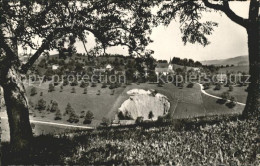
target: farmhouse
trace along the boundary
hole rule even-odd
[[[155,70],[156,75],[163,74],[163,75],[174,74],[173,65],[168,63],[157,63]]]
[[[53,65],[52,66],[52,70],[57,70],[59,67],[60,66],[55,64]]]
[[[107,64],[105,68],[106,70],[111,71],[113,68],[111,64]]]
[[[223,83],[227,80],[227,74],[224,74],[220,73],[222,74],[217,74],[216,78],[218,82]]]

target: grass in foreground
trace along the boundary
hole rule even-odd
[[[60,136],[60,138],[56,138],[52,136],[42,136],[36,137],[32,143],[32,148],[26,152],[18,155],[10,152],[8,144],[3,144],[2,152],[3,165],[12,164],[69,164],[86,165],[93,164],[97,165],[112,164],[131,164],[135,165],[146,164],[150,165],[167,164],[198,165],[210,165],[214,164],[237,165],[258,165],[260,152],[257,143],[259,141],[258,134],[259,127],[257,119],[243,121],[226,119],[215,122],[190,122],[183,126],[176,129],[176,125],[171,125],[162,127],[142,128],[144,127],[113,129],[104,129],[92,131],[71,133],[66,136]]]

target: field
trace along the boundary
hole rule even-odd
[[[123,102],[129,98],[128,91],[132,89],[142,89],[146,90],[153,89],[168,97],[171,106],[169,112],[170,116],[174,119],[179,119],[212,115],[235,114],[240,114],[245,106],[237,105],[231,109],[224,104],[218,104],[216,99],[208,96],[202,93],[198,84],[195,84],[193,88],[189,88],[185,87],[181,89],[172,84],[166,84],[162,87],[158,87],[157,84],[151,84],[145,83],[140,85],[132,84],[115,89],[114,95],[111,95],[111,90],[108,88],[101,88],[101,84],[97,84],[97,87],[88,87],[88,93],[83,95],[83,88],[75,87],[77,93],[71,93],[71,86],[65,86],[62,92],[60,92],[59,85],[54,92],[48,92],[47,86],[35,86],[38,93],[34,96],[29,95],[31,87],[26,87],[28,95],[28,99],[35,104],[42,98],[46,101],[49,106],[51,100],[58,102],[59,108],[63,114],[66,106],[69,102],[77,114],[80,115],[81,111],[92,111],[94,115],[94,118],[90,126],[95,127],[99,125],[103,117],[113,120],[114,119],[119,108]],[[38,110],[30,110],[31,114],[30,119],[42,121],[70,124],[67,120],[69,116],[63,116],[61,121],[57,121],[54,120],[55,113],[51,113],[46,111],[39,112]],[[34,125],[34,131],[35,135],[53,133],[60,133],[71,128],[65,127],[60,127],[38,124]],[[234,92],[230,93],[236,95],[240,102],[245,102],[245,94],[238,87],[234,87]],[[1,124],[4,131],[5,140],[9,138],[7,121],[5,121]],[[207,90],[207,92],[214,95],[219,96],[221,92],[227,90],[224,88],[220,91]],[[81,118],[78,124],[73,125],[82,125],[84,118]],[[101,91],[100,95],[96,95],[99,89]],[[40,92],[44,92],[42,96],[40,96]]]
[[[57,102],[62,115],[65,111],[67,105],[69,102],[74,110],[75,110],[76,114],[80,115],[81,111],[86,111],[84,112],[91,111],[94,115],[94,119],[92,123],[93,126],[99,125],[103,117],[111,119],[110,112],[115,102],[124,89],[123,87],[115,89],[114,95],[111,95],[112,90],[108,88],[101,88],[101,84],[97,84],[97,87],[87,87],[87,94],[83,94],[84,89],[78,86],[75,86],[76,93],[71,93],[72,86],[65,86],[61,93],[59,86],[55,86],[55,91],[49,93],[46,85],[40,86],[36,86],[38,94],[34,96],[29,95],[31,87],[27,87],[27,91],[29,100],[35,104],[37,104],[38,100],[42,98],[47,102],[47,105],[51,106],[51,100]],[[54,113],[50,113],[46,111],[41,111],[44,113],[40,113],[36,110],[32,110],[36,117],[33,118],[47,119],[49,121],[54,121]],[[63,117],[62,121],[66,123],[68,117]],[[83,120],[81,117],[79,124],[83,122]],[[40,96],[40,92],[44,92],[42,96]],[[97,95],[99,89],[100,91],[100,95]],[[45,116],[42,118],[40,117]]]
[[[243,72],[248,73],[249,71],[249,66],[232,66],[234,67],[230,67],[220,68],[219,71],[221,73],[232,72],[236,73],[239,72]]]
[[[210,89],[206,90],[207,93],[220,97],[223,92],[229,91],[229,92],[231,96],[234,96],[237,100],[237,101],[242,103],[246,103],[247,96],[247,92],[245,90],[248,88],[245,86],[242,87],[238,86],[233,86],[233,90],[231,93],[229,90],[229,87],[226,87],[222,86],[221,90],[214,90],[214,86],[213,85]]]

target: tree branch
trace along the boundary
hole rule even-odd
[[[226,0],[223,1],[223,5],[215,4],[211,3],[207,0],[203,0],[204,3],[206,7],[217,10],[224,12],[232,21],[244,27],[245,28],[249,27],[248,26],[249,19],[245,19],[237,15],[231,10],[229,6],[229,2]]]
[[[49,46],[50,42],[53,40],[55,33],[55,31],[53,31],[53,32],[49,34],[43,42],[39,49],[35,52],[33,56],[26,62],[28,63],[23,64],[21,67],[21,73],[26,73],[35,62],[40,56]]]

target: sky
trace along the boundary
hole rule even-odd
[[[191,58],[197,61],[211,60],[220,59],[224,59],[244,55],[248,55],[247,38],[247,34],[245,29],[239,25],[230,20],[224,13],[216,12],[210,12],[203,14],[203,20],[214,21],[218,23],[218,27],[215,27],[213,34],[208,37],[211,44],[205,47],[198,44],[190,44],[184,45],[181,39],[181,33],[179,27],[179,23],[173,20],[170,25],[167,27],[161,25],[153,29],[151,36],[151,38],[154,42],[148,45],[147,49],[153,49],[154,51],[153,57],[157,59],[157,60],[162,59],[168,60],[173,57],[187,58]],[[242,17],[248,18],[249,2],[236,2],[230,2],[230,6],[233,11],[238,15]],[[128,55],[128,49],[125,47],[118,46],[116,47],[111,47],[107,49],[106,53],[115,53],[119,54]],[[86,46],[88,50],[94,47],[95,45],[94,37],[91,35]],[[77,42],[76,45],[77,51],[80,53],[85,53],[85,51],[82,42]],[[50,51],[51,54],[58,53],[55,51]]]

